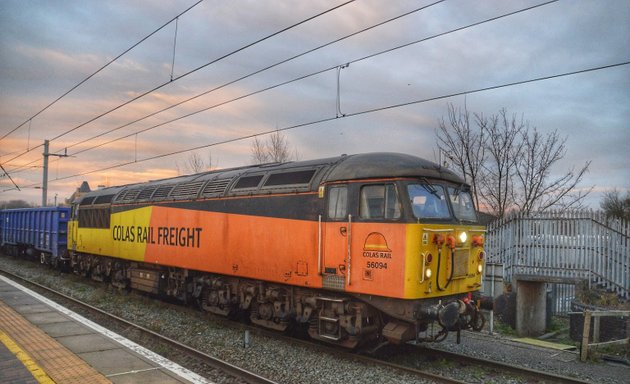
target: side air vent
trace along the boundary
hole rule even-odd
[[[83,199],[82,199],[80,203],[78,204],[81,206],[87,205],[91,205],[95,199],[95,197],[88,197]]]
[[[123,195],[119,196],[117,200],[117,201],[126,202],[130,202],[136,200],[141,191],[141,189],[130,189],[123,193]]]
[[[173,185],[162,185],[164,186],[157,187],[157,188],[153,194],[152,199],[155,200],[162,200],[166,198],[169,194],[173,188]]]
[[[275,186],[288,185],[300,185],[309,184],[312,178],[316,171],[314,168],[310,170],[304,170],[271,174],[267,179],[263,187]]]
[[[255,176],[251,176],[241,177],[233,188],[234,190],[241,189],[256,188],[259,184],[263,177],[263,175],[257,175]]]
[[[95,198],[94,204],[106,204],[111,203],[112,199],[113,199],[114,195],[102,195]]]
[[[146,200],[150,199],[157,187],[150,187],[148,188],[142,189],[140,193],[138,194],[137,199],[140,200]]]
[[[224,193],[227,187],[232,179],[220,179],[218,180],[214,180],[209,182],[204,188],[202,194],[203,197],[207,197],[220,196]]]
[[[204,182],[202,181],[196,181],[198,182],[193,182],[180,184],[175,187],[172,191],[170,195],[171,198],[175,199],[192,198],[196,197],[199,193],[202,186]]]

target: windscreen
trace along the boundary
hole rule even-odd
[[[472,198],[469,192],[460,187],[448,187],[434,183],[416,183],[408,184],[407,189],[414,217],[421,219],[448,219],[454,217],[459,220],[466,221],[477,221],[477,218]]]
[[[420,219],[426,218],[435,219],[443,219],[451,217],[448,207],[444,187],[440,185],[427,183],[419,184],[409,184],[407,188],[414,216]]]

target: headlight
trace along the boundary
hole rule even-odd
[[[477,270],[478,268],[478,273],[481,274],[483,270],[483,266],[481,263],[479,264]]]
[[[425,271],[425,276],[428,280],[432,275],[432,270],[429,268],[428,267]]]
[[[465,243],[467,240],[467,233],[465,232],[461,232],[459,236],[460,241],[461,243]]]

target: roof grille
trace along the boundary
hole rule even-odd
[[[204,182],[202,181],[197,181],[195,182],[185,183],[177,185],[172,191],[170,195],[171,197],[176,199],[183,198],[188,198],[195,197],[198,195],[201,188]]]
[[[137,199],[140,200],[145,200],[150,199],[153,193],[156,189],[156,187],[150,187],[148,188],[142,189],[140,193],[138,194]]]
[[[102,195],[100,196],[99,196],[95,199],[94,204],[102,204],[111,203],[112,199],[113,199],[114,195]]]
[[[223,194],[232,179],[221,179],[219,180],[214,180],[209,182],[205,187],[202,192],[202,196],[206,197],[213,196],[218,196]]]
[[[275,173],[270,175],[264,185],[266,187],[270,186],[291,185],[298,185],[309,184],[312,178],[316,171],[315,169],[311,169],[307,170],[303,170],[288,172]]]
[[[241,177],[233,188],[234,190],[239,189],[256,188],[262,179],[264,175],[255,175],[253,176],[247,176]]]
[[[85,197],[87,198],[83,198],[79,204],[79,205],[83,206],[84,205],[91,205],[95,199],[95,197]]]
[[[117,201],[129,202],[135,200],[141,191],[141,189],[132,189],[128,190],[118,197]]]
[[[173,187],[172,183],[171,185],[165,185],[157,187],[157,188],[152,196],[154,200],[161,199],[165,199],[173,188]]]

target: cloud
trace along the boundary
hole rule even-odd
[[[446,113],[446,103],[467,104],[471,111],[493,114],[503,107],[522,115],[542,131],[556,130],[567,139],[567,154],[557,172],[594,160],[584,186],[597,185],[597,191],[613,187],[628,188],[630,101],[628,67],[619,68],[406,106],[337,120],[337,72],[333,70],[313,76],[134,135],[140,131],[184,115],[286,81],[444,31],[527,6],[532,3],[493,1],[479,3],[445,2],[291,61],[185,104],[70,149],[71,153],[127,134],[133,136],[55,163],[55,175],[62,177],[125,162],[330,118],[330,121],[285,131],[290,143],[304,159],[372,151],[396,151],[434,158],[436,121]],[[180,101],[419,6],[417,2],[386,3],[368,0],[351,4],[229,56],[183,78],[178,77],[268,35],[337,4],[326,1],[292,2],[204,2],[179,19],[175,63],[173,67],[174,24],[166,27],[33,120],[29,131],[25,126],[0,143],[0,154],[21,150],[67,131],[161,84],[167,85],[50,143],[53,152],[121,126]],[[350,114],[466,90],[627,60],[629,4],[613,1],[596,2],[560,2],[360,61],[340,71],[340,112]],[[0,3],[0,135],[16,126],[111,59],[194,2],[112,1],[100,2],[7,1]],[[170,176],[175,170],[175,162],[185,160],[187,153],[87,176],[91,184],[122,183]],[[251,139],[200,149],[201,154],[210,153],[222,168],[249,164]],[[40,183],[42,170],[34,169],[19,174],[23,184]],[[35,150],[14,163],[41,161],[41,150]],[[61,189],[80,183],[81,177],[53,183]]]

